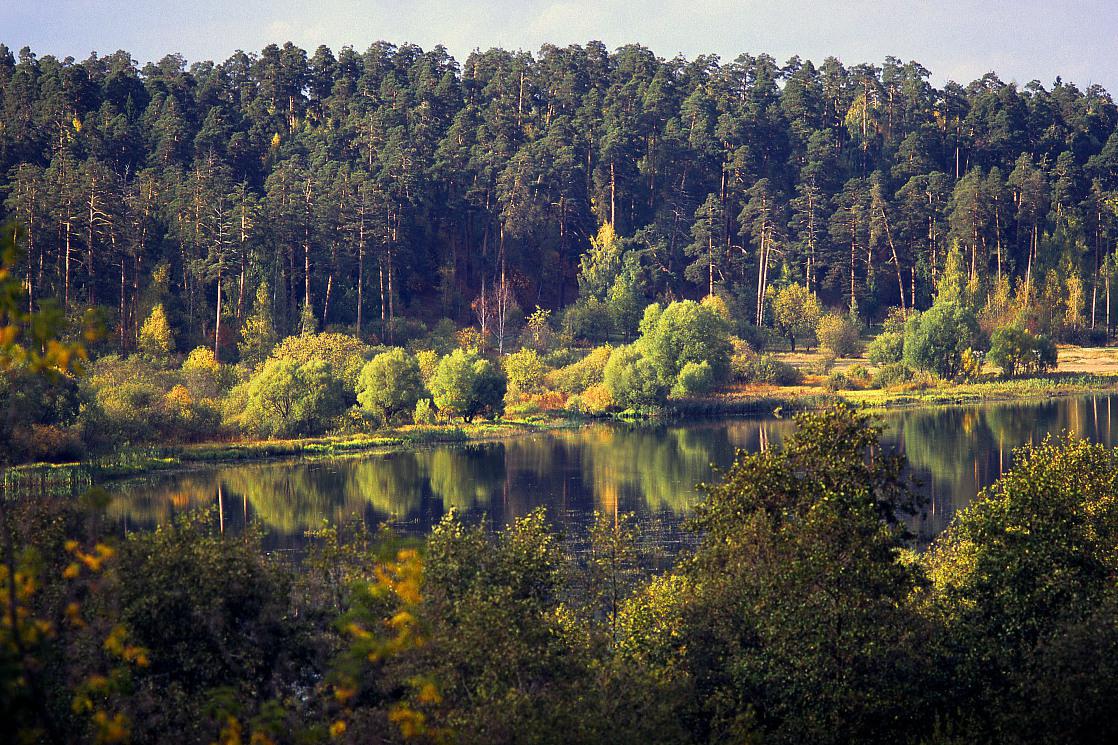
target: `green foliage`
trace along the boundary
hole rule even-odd
[[[241,327],[241,338],[238,348],[241,361],[251,365],[257,365],[266,359],[278,341],[275,329],[271,301],[270,288],[266,282],[262,282],[257,289],[252,313],[248,315]]]
[[[991,336],[989,355],[990,361],[998,365],[1006,376],[1043,372],[1055,368],[1057,363],[1057,351],[1054,343],[1042,335],[1035,335],[1020,326],[1012,326],[995,330]]]
[[[491,417],[499,416],[503,410],[503,401],[507,388],[507,382],[502,372],[493,363],[474,352],[458,349],[442,359],[428,383],[435,404],[441,413],[449,417],[461,416],[468,423],[479,414]]]
[[[565,333],[572,338],[597,343],[607,341],[612,335],[614,322],[608,305],[594,297],[580,299],[573,304],[567,307],[563,314],[562,326]]]
[[[700,363],[705,362],[710,366],[714,383],[719,384],[728,378],[731,349],[728,324],[715,309],[691,301],[672,302],[661,311],[652,305],[641,324],[641,337],[636,344],[656,371],[662,385],[669,388],[674,385],[682,368],[689,362]]]
[[[542,358],[535,349],[522,349],[505,357],[503,361],[504,368],[508,383],[508,392],[514,394],[532,394],[540,392],[543,388],[543,382],[547,370]]]
[[[956,378],[962,371],[964,350],[980,347],[979,329],[974,314],[965,306],[953,301],[938,302],[922,314],[915,314],[906,322],[903,350],[904,362],[914,368],[930,371],[946,379]]]
[[[161,303],[154,306],[150,314],[141,327],[138,339],[138,348],[144,355],[154,360],[165,360],[174,349],[174,342],[170,326],[162,304]]]
[[[294,359],[273,357],[266,361],[249,382],[244,420],[248,429],[261,435],[283,437],[320,434],[328,427],[331,420],[346,408],[345,384],[335,376],[331,367],[327,362],[319,360],[300,363]]]
[[[308,333],[287,337],[272,350],[270,360],[291,361],[301,365],[317,361],[327,363],[335,376],[343,382],[349,399],[355,400],[357,382],[367,360],[371,359],[375,350],[355,337],[344,334],[328,332],[324,333]]]
[[[798,385],[802,382],[803,376],[799,369],[771,355],[754,355],[736,358],[737,366],[735,370],[735,378],[742,383],[755,383],[782,386]]]
[[[662,402],[668,391],[668,386],[662,382],[659,372],[646,355],[638,343],[614,348],[604,369],[604,383],[614,402],[623,408],[635,408],[655,405]]]
[[[413,416],[413,422],[418,425],[434,425],[437,421],[437,411],[431,399],[427,398],[422,398],[416,401]]]
[[[795,351],[796,339],[803,337],[815,331],[822,313],[822,309],[816,296],[800,284],[793,283],[778,291],[773,302],[773,318],[778,332],[789,340],[792,351]]]
[[[892,331],[884,331],[868,343],[866,350],[867,358],[871,364],[882,366],[899,362],[903,359],[904,345],[904,332]]]
[[[605,222],[599,229],[596,235],[590,238],[590,249],[580,257],[578,281],[580,296],[587,299],[593,298],[602,301],[606,299],[622,270],[624,255],[624,246],[611,223]]]
[[[601,384],[604,380],[604,372],[613,350],[611,346],[605,345],[593,349],[581,359],[558,369],[553,370],[546,374],[545,382],[549,388],[570,394],[581,393],[595,385]]]
[[[387,421],[400,413],[413,411],[423,391],[423,385],[420,367],[415,357],[398,347],[376,355],[362,368],[357,385],[357,400],[363,410]]]
[[[216,361],[212,349],[208,347],[197,347],[188,354],[180,369],[183,381],[189,391],[194,398],[216,398],[220,396],[225,386],[228,377],[220,364]]]
[[[712,370],[708,362],[704,361],[699,363],[691,362],[686,363],[681,370],[670,392],[671,397],[679,397],[700,396],[708,393],[714,388],[714,379]]]
[[[820,318],[816,327],[816,336],[822,350],[836,357],[848,357],[855,356],[861,352],[860,330],[858,326],[848,314],[828,313]]]

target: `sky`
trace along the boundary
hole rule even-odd
[[[638,42],[663,57],[714,53],[729,61],[741,53],[769,53],[782,63],[794,55],[819,62],[831,54],[849,65],[867,61],[879,63],[888,55],[924,64],[938,86],[950,78],[964,84],[990,71],[1022,85],[1036,78],[1048,88],[1057,76],[1083,87],[1097,83],[1118,94],[1118,2],[1097,0],[938,1],[826,0],[491,0],[480,2],[360,0],[177,0],[0,0],[0,41],[16,51],[27,44],[36,54],[85,59],[91,51],[106,55],[123,48],[142,64],[176,51],[191,61],[227,59],[235,50],[258,51],[268,43],[291,41],[311,52],[321,43],[336,50],[347,44],[361,51],[377,40],[415,43],[426,49],[441,43],[461,61],[473,50],[494,47],[537,51],[544,42],[562,45],[600,40],[610,48]]]

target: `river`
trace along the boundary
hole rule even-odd
[[[731,463],[737,449],[755,451],[778,445],[795,427],[788,418],[763,417],[652,426],[603,424],[470,445],[443,445],[400,452],[304,461],[217,465],[152,475],[111,484],[111,514],[123,531],[148,529],[194,507],[211,506],[218,529],[238,532],[249,522],[266,528],[268,546],[277,550],[300,548],[305,530],[356,519],[372,528],[384,522],[405,533],[424,533],[452,507],[469,519],[484,519],[496,527],[541,506],[546,508],[553,523],[571,537],[584,536],[594,512],[635,514],[648,544],[668,559],[694,538],[680,527],[702,494],[696,485]],[[887,444],[904,452],[927,500],[924,513],[913,518],[912,528],[924,542],[946,527],[953,514],[1011,465],[1013,448],[1064,431],[1112,446],[1112,421],[1118,413],[1118,396],[1098,395],[962,406],[899,409],[880,413]]]

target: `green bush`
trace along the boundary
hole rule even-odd
[[[903,333],[892,331],[885,331],[873,339],[866,348],[867,357],[870,363],[879,366],[896,363],[902,361],[904,338]]]
[[[808,290],[802,285],[793,283],[778,291],[773,302],[773,316],[777,331],[788,340],[792,351],[796,349],[796,340],[807,336],[815,329],[822,314],[822,310],[816,295]]]
[[[740,381],[744,383],[756,383],[783,386],[799,385],[802,381],[802,373],[794,366],[780,360],[771,355],[760,355],[749,359],[741,358],[741,368],[736,372]]]
[[[850,389],[853,387],[850,381],[844,373],[840,371],[833,371],[823,383],[823,388],[829,392],[836,392]]]
[[[490,361],[481,357],[475,352],[458,349],[442,359],[428,384],[435,404],[441,413],[449,417],[460,416],[468,423],[479,414],[491,417],[499,416],[503,410],[503,401],[507,388],[507,382],[502,372]]]
[[[365,363],[375,354],[376,350],[353,336],[345,334],[324,332],[315,334],[304,334],[287,337],[272,350],[270,359],[292,361],[300,365],[315,361],[322,361],[328,363],[334,376],[344,382],[350,405],[356,401],[356,385]]]
[[[624,408],[632,408],[655,405],[662,402],[666,395],[668,388],[662,381],[656,368],[640,349],[638,344],[631,344],[614,349],[605,368],[604,375],[604,382],[614,402]]]
[[[680,372],[676,382],[671,391],[671,397],[684,397],[705,395],[714,388],[713,372],[708,362],[704,361],[699,363],[691,362],[686,363]]]
[[[594,343],[606,342],[611,336],[614,324],[614,319],[607,304],[594,297],[582,298],[567,308],[563,315],[562,324],[563,331],[572,337]]]
[[[887,388],[903,384],[912,381],[914,370],[901,362],[896,362],[884,365],[879,368],[874,375],[872,383],[874,388]]]
[[[544,378],[547,371],[542,358],[536,350],[527,347],[505,357],[503,361],[504,370],[508,380],[508,389],[511,394],[532,394],[541,392],[543,388]]]
[[[903,359],[905,363],[914,368],[930,371],[946,379],[954,379],[963,372],[963,352],[968,349],[979,349],[979,328],[973,313],[963,305],[950,301],[936,302],[928,311],[910,316],[905,328]]]
[[[1022,373],[1034,373],[1054,369],[1057,363],[1057,351],[1054,343],[1044,335],[1035,335],[1019,325],[995,330],[991,336],[989,359],[1000,367],[1006,376],[1013,376]]]
[[[613,347],[605,345],[593,349],[581,359],[566,366],[547,373],[545,377],[545,384],[551,389],[570,394],[581,393],[595,385],[601,384],[604,380],[604,371],[613,351]]]
[[[412,411],[423,392],[423,384],[420,367],[415,357],[409,354],[403,348],[395,348],[376,356],[363,367],[357,385],[357,398],[362,410],[386,421],[401,413]]]
[[[436,423],[437,419],[437,412],[431,399],[427,398],[422,398],[416,402],[413,415],[413,420],[415,424],[424,425],[432,425]]]
[[[830,313],[821,317],[815,330],[819,345],[824,351],[832,354],[836,357],[847,357],[856,356],[861,350],[860,331],[857,324],[846,314]]]
[[[666,387],[674,385],[679,373],[686,364],[707,362],[711,368],[714,385],[727,379],[730,369],[731,346],[728,322],[714,308],[691,301],[672,302],[660,312],[656,305],[650,306],[641,325],[641,336],[637,344],[659,375],[661,384]]]
[[[335,376],[329,363],[319,360],[300,363],[293,359],[273,359],[268,360],[249,382],[244,420],[259,435],[284,437],[321,434],[327,428],[329,421],[347,407],[344,383]]]

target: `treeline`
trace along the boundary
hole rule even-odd
[[[612,288],[582,281],[596,250],[589,239],[608,223],[624,248],[603,278],[650,301],[720,294],[739,302],[745,317],[763,325],[768,287],[797,281],[831,305],[856,306],[867,319],[884,317],[886,307],[927,308],[951,247],[960,248],[973,294],[1041,305],[1056,297],[1072,331],[1109,325],[1118,182],[1118,108],[1100,86],[1006,84],[991,73],[969,84],[934,87],[921,64],[889,58],[880,65],[792,59],[782,66],[768,55],[661,59],[640,46],[545,46],[536,54],[493,49],[457,62],[444,51],[379,43],[364,51],[270,45],[257,54],[238,53],[222,63],[193,63],[174,54],[140,68],[126,52],[78,61],[0,48],[0,177],[6,211],[28,228],[25,282],[33,302],[56,297],[69,312],[102,307],[119,350],[131,351],[151,308],[162,301],[182,352],[204,344],[229,361],[259,285],[267,281],[279,334],[333,326],[391,341],[444,316],[502,337],[523,308],[562,309],[580,296],[606,296]]]
[[[258,531],[221,535],[215,513],[194,513],[153,531],[121,538],[92,501],[26,498],[0,503],[8,542],[0,610],[15,623],[0,624],[0,711],[16,742],[324,743],[329,742],[511,743],[904,742],[1108,743],[1118,734],[1111,712],[1118,698],[1115,569],[1118,521],[1112,497],[1118,466],[1115,451],[1080,441],[1050,441],[1018,451],[1015,467],[963,512],[925,552],[913,552],[900,518],[917,507],[904,460],[881,446],[880,433],[861,413],[840,409],[798,417],[796,431],[779,449],[740,455],[721,483],[710,487],[693,525],[702,537],[694,552],[663,574],[649,576],[631,519],[601,515],[586,540],[586,552],[570,556],[539,510],[496,532],[447,516],[421,545],[368,534],[364,526],[319,528],[300,562],[263,552]]]

